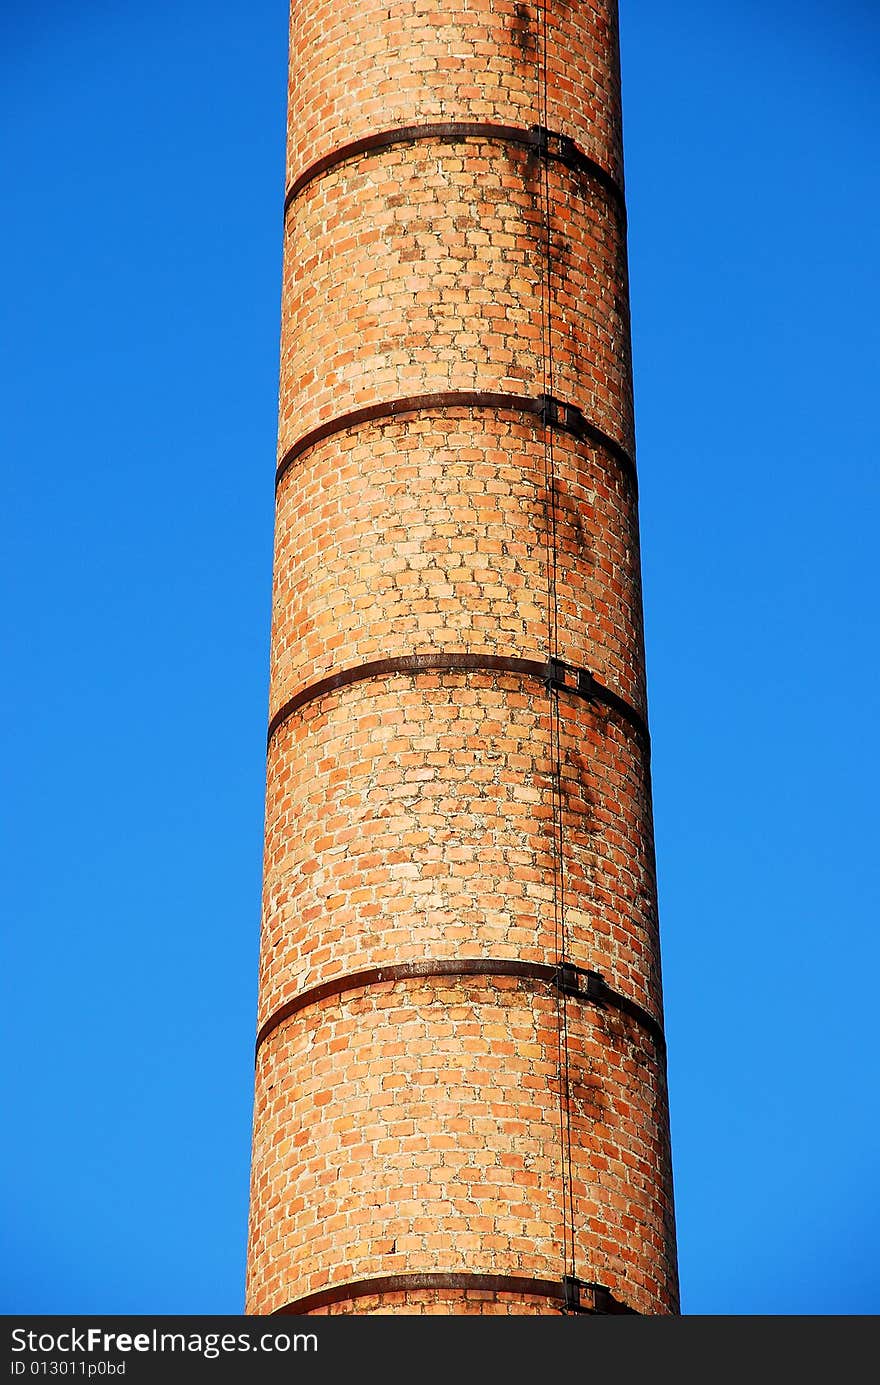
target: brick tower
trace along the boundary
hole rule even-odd
[[[280,412],[262,936],[247,1310],[251,1312],[463,1314],[676,1313],[677,1293],[644,676],[615,0],[295,0],[291,25]]]

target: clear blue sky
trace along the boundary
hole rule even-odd
[[[4,1211],[0,1312],[237,1312],[242,1308],[256,992],[280,284],[287,0],[5,0],[0,18],[2,369],[5,780],[4,841],[6,1131],[0,1161]],[[877,634],[880,11],[867,1],[622,0],[625,121],[648,660],[683,1308],[691,1313],[878,1313],[878,751]]]

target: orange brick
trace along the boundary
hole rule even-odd
[[[257,1055],[247,1311],[267,1314],[326,1288],[402,1275],[503,1275],[558,1283],[570,1266],[640,1313],[676,1313],[678,1304],[665,1068],[660,1049],[632,1009],[562,998],[546,973],[565,955],[659,1022],[662,1012],[649,762],[637,721],[646,715],[637,494],[624,454],[634,449],[625,220],[608,180],[623,180],[615,0],[548,5],[546,55],[541,50],[541,12],[528,0],[298,0],[291,8],[287,187],[318,161],[328,160],[292,197],[285,218],[278,460],[297,454],[278,482],[274,563],[259,1026],[270,1025]],[[559,1298],[462,1285],[367,1293],[314,1306],[316,1313],[538,1315],[561,1312]],[[526,130],[540,122],[572,141],[608,178],[539,154],[498,133],[387,142],[335,163],[334,150],[381,131],[474,121]],[[610,706],[560,690],[556,704],[539,679],[485,660],[546,660],[551,653],[591,673],[622,702]],[[319,681],[376,660],[440,654],[477,660],[473,668],[400,670],[325,689],[289,711]],[[549,387],[593,425],[585,437],[545,428],[534,403]],[[529,964],[529,975],[374,973],[420,962],[459,969],[462,961]],[[439,394],[467,391],[510,396],[506,405],[430,403]],[[374,412],[414,395],[428,400],[404,413]],[[340,428],[337,420],[364,408],[375,414]],[[570,1135],[560,1140],[560,1102]]]

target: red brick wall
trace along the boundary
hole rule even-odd
[[[539,11],[533,0],[447,0],[443,5],[402,0],[296,0],[291,9],[287,178],[291,181],[308,165],[338,145],[388,127],[436,121],[498,121],[526,126],[537,121],[539,108]],[[548,7],[548,126],[570,136],[620,179],[622,168],[616,5],[612,0],[554,0]]]
[[[571,1270],[642,1314],[678,1309],[664,1057],[650,1022],[662,1020],[645,701],[636,486],[620,450],[633,451],[625,234],[621,204],[601,180],[500,137],[446,137],[376,148],[319,172],[292,200],[286,217],[279,460],[312,430],[362,408],[455,390],[512,395],[509,406],[431,404],[335,429],[299,451],[278,482],[267,801],[248,1311],[265,1314],[334,1286],[343,1296],[313,1312],[558,1314],[558,1296],[467,1286],[345,1294],[344,1288],[391,1275],[489,1275],[555,1281]],[[526,130],[543,119],[539,87],[540,15],[532,4],[301,0],[292,7],[288,185],[339,146],[389,128],[445,121],[489,121]],[[621,164],[615,4],[594,0],[548,9],[547,123],[620,182]],[[438,654],[545,661],[551,652],[594,675],[623,705],[559,691],[562,854],[556,846],[551,695],[530,673],[473,668],[376,674],[284,708],[318,680],[376,659]],[[561,959],[553,878],[564,881],[565,960],[603,975],[613,1001],[565,1000],[568,1076],[560,1075],[561,996],[546,973]],[[351,984],[345,979],[369,967],[462,960],[536,964],[535,974],[413,976]],[[554,395],[579,407],[598,435],[547,430],[533,405],[546,386],[549,347]],[[547,635],[548,546],[555,532],[558,646]],[[297,1003],[307,989],[335,981],[335,993]],[[548,335],[545,294],[548,233],[552,269]],[[570,1160],[560,1133],[560,1096],[569,1121]]]
[[[326,419],[374,402],[433,391],[480,389],[530,395],[541,378],[542,164],[535,156],[497,141],[468,140],[451,146],[433,140],[399,147],[337,167],[309,184],[290,208],[282,306],[282,372],[279,445],[282,453],[304,432]],[[632,432],[625,246],[618,219],[607,198],[577,174],[554,165],[551,180],[554,279],[553,352],[556,393],[585,409],[600,428],[626,446],[632,446]]]

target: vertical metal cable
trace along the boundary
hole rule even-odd
[[[552,678],[548,678],[552,799],[554,948],[559,975],[557,1041],[559,1100],[559,1122],[563,1211],[563,1273],[575,1276],[575,1244],[567,993],[561,982],[567,957],[565,913],[564,834],[562,772],[562,740],[559,690]],[[558,509],[553,434],[550,418],[544,417],[544,479],[547,508],[546,540],[548,661],[552,669],[559,657],[558,602]],[[543,392],[547,400],[554,395],[554,373],[552,327],[552,241],[550,161],[545,152],[542,162],[542,215],[544,234],[541,301]],[[544,131],[549,130],[548,111],[548,0],[539,0],[539,20],[540,36],[538,54],[539,122]]]

